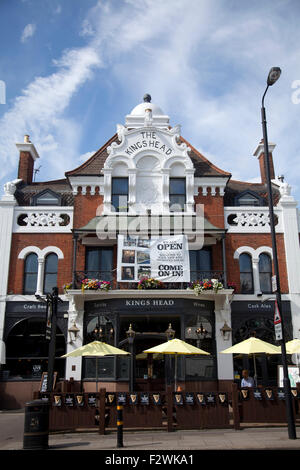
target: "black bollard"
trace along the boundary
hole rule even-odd
[[[123,406],[121,405],[117,405],[117,446],[118,448],[123,447]]]

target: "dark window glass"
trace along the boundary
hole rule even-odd
[[[32,253],[27,256],[25,260],[24,271],[24,286],[23,290],[24,294],[35,294],[37,288],[37,284],[38,262],[38,258],[37,254],[33,253]]]
[[[112,190],[111,203],[113,207],[114,207],[116,212],[127,212],[128,210],[128,178],[121,177],[123,178],[112,178]]]
[[[240,273],[240,277],[241,293],[246,294],[250,294],[254,292],[253,281],[252,263],[252,259],[250,255],[245,253],[244,253],[240,255],[239,259]]]
[[[110,356],[93,358],[83,357],[83,378],[87,379],[108,378],[113,379],[115,376],[115,358]]]
[[[186,202],[186,183],[185,178],[170,178],[169,185],[169,193],[170,207],[170,211],[173,212],[184,211],[184,207]]]
[[[200,250],[189,250],[190,261],[190,265],[191,281],[204,279],[207,278],[211,278],[212,262],[211,250],[208,246]]]
[[[113,248],[91,247],[86,247],[86,274],[89,278],[93,278],[108,281],[112,280],[113,260]]]
[[[271,293],[272,291],[272,280],[271,282],[272,274],[272,264],[271,259],[269,255],[265,253],[262,253],[259,257],[259,270],[260,284],[260,288],[262,293]]]
[[[240,206],[259,206],[260,204],[260,199],[254,195],[250,193],[246,193],[236,198],[237,202],[237,205]]]
[[[6,342],[6,365],[2,367],[6,372],[4,375],[12,379],[31,379],[40,380],[43,372],[47,372],[48,364],[49,342],[45,340],[46,322],[45,315],[41,318],[29,318],[18,322],[9,332]],[[54,370],[58,372],[58,377],[63,378],[65,373],[65,359],[60,357],[65,353],[65,338],[58,325],[56,333],[56,346]]]
[[[36,205],[60,205],[60,198],[52,193],[48,191],[36,197],[35,200]]]
[[[44,293],[51,293],[53,288],[53,287],[57,287],[57,278],[58,262],[58,258],[56,254],[52,253],[48,255],[47,256],[45,260],[44,275]]]

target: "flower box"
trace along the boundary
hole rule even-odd
[[[165,288],[165,286],[162,282],[158,280],[153,278],[149,278],[145,277],[146,278],[142,278],[138,283],[137,287],[139,290],[144,289],[161,289]]]
[[[92,279],[86,278],[81,281],[81,289],[82,291],[87,290],[102,290],[107,291],[109,290],[111,286],[109,281],[105,281],[96,279]]]
[[[188,289],[194,291],[196,295],[198,295],[206,291],[213,290],[216,294],[219,290],[223,289],[223,284],[216,279],[205,279],[201,281],[195,281],[191,283]]]

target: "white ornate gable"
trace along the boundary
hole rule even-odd
[[[169,177],[185,177],[187,198],[186,211],[193,212],[194,168],[188,153],[190,149],[185,143],[179,143],[180,133],[180,125],[170,129],[157,128],[146,124],[150,121],[145,118],[144,127],[129,129],[125,126],[118,125],[117,130],[120,143],[113,142],[111,146],[107,148],[108,155],[102,172],[104,176],[104,209],[107,214],[110,210],[111,198],[111,177],[128,176],[129,180],[129,213],[140,213],[150,209],[154,213],[169,213]]]

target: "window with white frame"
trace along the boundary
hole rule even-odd
[[[51,246],[41,249],[35,246],[28,246],[21,250],[18,256],[19,259],[24,259],[24,270],[23,293],[27,295],[32,295],[37,294],[41,295],[52,292],[52,288],[57,286],[58,260],[64,258],[62,251],[57,247]]]
[[[36,253],[30,253],[25,257],[24,268],[23,293],[29,295],[35,294],[37,285],[38,267],[38,257]]]
[[[252,260],[251,256],[247,253],[242,253],[239,258],[240,275],[240,279],[241,293],[244,294],[253,294],[254,292],[253,273],[252,264]]]
[[[260,288],[262,293],[272,293],[272,261],[270,255],[266,253],[261,253],[259,256],[259,274]]]
[[[272,249],[269,247],[260,247],[256,249],[245,246],[237,249],[233,257],[239,261],[240,277],[240,292],[243,294],[255,294],[262,293],[267,294],[272,293]]]

